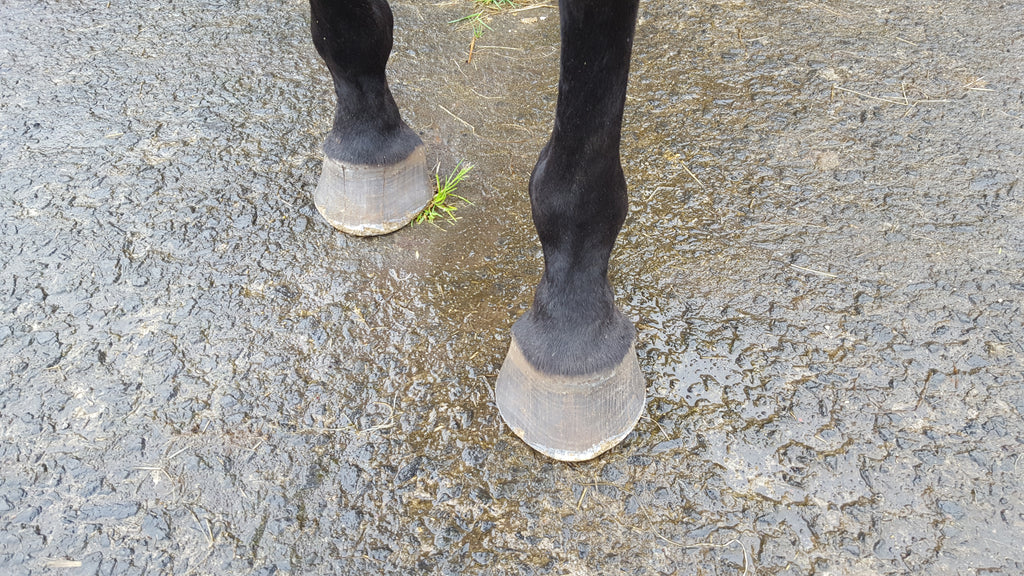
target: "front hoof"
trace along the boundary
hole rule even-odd
[[[383,235],[392,232],[408,224],[430,201],[432,194],[427,184],[424,147],[420,145],[405,159],[393,165],[367,165],[348,163],[325,156],[321,176],[314,195],[314,202],[321,215],[334,227],[344,232],[359,236]]]
[[[537,370],[527,361],[513,336],[509,351],[498,376],[495,393],[499,412],[512,431],[531,447],[551,458],[564,461],[580,461],[592,459],[616,445],[636,426],[645,404],[645,385],[633,344],[619,364],[609,370],[585,376],[563,376],[546,374]]]

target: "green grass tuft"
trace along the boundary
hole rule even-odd
[[[469,23],[472,27],[474,35],[474,40],[482,36],[485,30],[494,30],[486,24],[482,18],[484,13],[481,11],[448,22],[452,24],[460,23],[464,22]]]
[[[506,9],[514,9],[516,5],[513,0],[473,0],[475,6],[482,9],[474,13],[449,21],[449,24],[453,24],[468,23],[472,29],[473,33],[468,53],[467,63],[472,62],[474,48],[477,40],[483,36],[485,30],[493,30],[484,19],[485,11],[489,14],[495,12],[500,12]]]
[[[493,30],[483,19],[484,14],[484,10],[479,11],[448,22],[450,24],[465,23],[469,23],[472,27],[474,34],[474,39],[481,37],[485,30]],[[477,6],[492,10],[500,10],[508,8],[515,8],[516,4],[511,0],[473,0]]]
[[[438,167],[435,171],[436,186],[434,196],[424,209],[415,219],[415,223],[428,222],[436,225],[435,220],[444,219],[454,222],[460,219],[454,215],[457,207],[453,199],[460,200],[468,204],[474,204],[462,196],[454,193],[458,185],[473,168],[472,164],[465,164],[460,160],[452,172],[442,181]]]

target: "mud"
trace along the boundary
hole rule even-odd
[[[622,445],[593,462],[562,465],[535,454],[503,425],[492,400],[513,320],[528,306],[541,264],[524,191],[552,117],[557,79],[557,13],[547,6],[495,15],[466,63],[472,30],[448,22],[474,10],[468,2],[394,3],[398,31],[390,75],[397,101],[445,171],[461,159],[474,163],[457,224],[415,226],[376,240],[345,237],[319,219],[312,202],[333,105],[329,79],[307,38],[307,8],[297,0],[258,3],[182,1],[155,3],[10,0],[0,6],[0,568],[2,574],[505,574],[1014,575],[1024,572],[1022,325],[1024,231],[1024,3],[1008,2],[643,1],[622,148],[632,208],[612,262],[617,300],[638,328],[637,350],[648,385],[647,412]]]

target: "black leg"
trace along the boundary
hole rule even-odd
[[[506,422],[531,446],[558,459],[579,460],[595,457],[622,439],[635,425],[644,404],[644,385],[633,347],[635,331],[630,321],[616,309],[607,275],[609,256],[627,211],[626,187],[619,156],[621,128],[638,0],[560,0],[562,41],[561,70],[556,116],[551,138],[541,153],[529,184],[533,218],[543,249],[546,266],[531,308],[513,327],[513,343],[496,385],[497,403]]]
[[[360,235],[383,234],[406,225],[429,201],[430,195],[426,182],[424,153],[422,141],[403,121],[386,81],[385,68],[392,46],[393,17],[386,0],[311,0],[311,34],[315,47],[331,73],[337,98],[337,106],[333,126],[324,143],[324,167],[315,196],[316,206],[331,224],[346,232]]]

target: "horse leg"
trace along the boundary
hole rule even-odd
[[[310,0],[312,39],[317,51],[326,64],[331,74],[337,98],[337,106],[333,126],[323,145],[324,161],[320,180],[314,195],[314,202],[325,219],[336,228],[354,235],[373,235],[391,232],[404,226],[422,210],[431,197],[426,178],[424,147],[420,138],[403,121],[385,78],[385,67],[392,48],[393,16],[386,0]]]
[[[609,256],[627,213],[627,193],[619,155],[621,128],[638,0],[560,0],[561,35],[561,68],[555,121],[550,138],[540,154],[529,184],[533,220],[543,248],[544,270],[530,309],[514,324],[511,347],[496,382],[496,402],[506,424],[529,445],[552,458],[571,461],[591,459],[618,443],[634,428],[645,404],[645,386],[634,348],[634,325],[616,308],[607,275]]]

